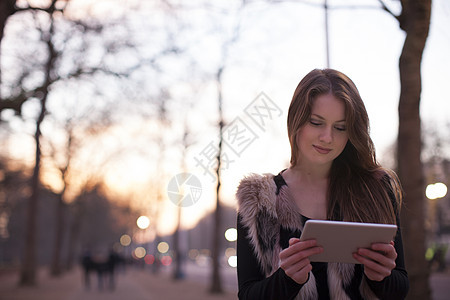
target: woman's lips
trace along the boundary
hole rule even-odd
[[[313,145],[313,146],[316,150],[318,152],[321,154],[327,154],[332,151],[332,149],[320,147],[320,146]]]

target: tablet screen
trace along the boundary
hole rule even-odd
[[[397,229],[397,225],[385,224],[362,223],[352,222],[331,221],[317,220],[308,220],[305,224],[300,240],[316,239],[318,245],[323,247],[324,251],[322,253],[310,256],[310,260],[314,262],[326,262],[359,263],[354,259],[352,255],[359,248],[369,248],[374,243],[388,243],[394,239]]]

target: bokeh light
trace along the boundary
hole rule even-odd
[[[200,253],[198,249],[193,249],[189,250],[189,251],[188,255],[191,260],[195,260],[198,256]]]
[[[150,221],[148,217],[146,216],[140,216],[137,220],[137,226],[141,229],[145,229],[149,227],[150,223]]]
[[[146,254],[148,255],[145,255],[144,260],[146,264],[151,265],[155,262],[155,258],[154,255],[150,254]]]
[[[120,244],[123,246],[129,246],[131,243],[131,237],[129,235],[125,234],[120,237]]]
[[[447,187],[444,183],[438,182],[439,183],[430,184],[427,186],[426,191],[426,197],[431,200],[432,200],[445,197],[447,193]]]
[[[211,255],[211,251],[208,249],[201,249],[200,254],[200,255],[210,257]]]
[[[144,257],[146,255],[146,251],[145,248],[141,247],[137,247],[134,251],[134,255],[135,257],[140,259]]]
[[[227,241],[233,242],[237,240],[237,232],[236,228],[230,228],[225,231],[225,237]]]
[[[233,268],[237,267],[237,256],[233,255],[235,256],[231,256],[228,258],[228,262],[229,266],[233,267]]]
[[[161,259],[161,261],[162,265],[166,266],[170,266],[172,262],[172,257],[167,255],[165,257],[164,255]]]
[[[230,248],[232,247],[228,248],[225,251],[225,256],[228,258],[232,256],[235,256],[236,254],[236,249],[234,248]]]
[[[168,252],[169,248],[169,247],[168,243],[164,242],[160,242],[157,247],[158,251],[163,254]]]

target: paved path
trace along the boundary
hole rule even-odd
[[[145,270],[132,268],[128,268],[125,272],[119,272],[116,277],[116,286],[114,290],[105,289],[99,290],[97,284],[97,278],[91,276],[91,289],[86,289],[82,283],[82,275],[79,269],[65,274],[58,278],[51,278],[46,270],[40,271],[38,275],[39,283],[37,287],[32,287],[20,288],[17,286],[18,278],[16,273],[6,276],[0,276],[0,300],[117,300],[145,300],[173,300],[182,298],[189,300],[233,300],[237,299],[236,292],[229,290],[220,295],[212,295],[208,291],[209,280],[205,281],[203,279],[197,280],[188,277],[184,280],[180,280],[176,281],[172,279],[168,271],[164,271],[157,275],[152,274],[149,270]]]
[[[224,270],[222,274],[224,287],[227,291],[221,295],[211,295],[207,290],[209,283],[208,270],[191,266],[186,269],[188,275],[185,280],[174,281],[171,277],[168,269],[157,275],[151,274],[149,270],[145,270],[129,268],[124,272],[117,274],[116,288],[112,291],[108,290],[98,291],[96,278],[91,278],[92,287],[88,290],[83,286],[81,272],[77,269],[58,278],[51,278],[46,270],[41,270],[39,274],[39,285],[35,287],[21,288],[17,287],[18,277],[16,273],[0,276],[0,300],[117,300],[162,300],[173,300],[177,299],[192,300],[236,300],[237,285],[234,270]],[[435,273],[431,276],[432,300],[438,300],[450,299],[450,272],[445,273]]]
[[[446,300],[450,299],[450,270],[449,270],[445,273],[433,273],[431,276],[430,281],[430,285],[432,292],[432,299],[435,300]]]
[[[158,300],[150,293],[152,292],[146,290],[137,277],[144,276],[142,273],[135,270],[128,270],[128,272],[116,275],[116,286],[114,290],[110,290],[108,286],[101,290],[98,290],[97,279],[92,276],[91,281],[92,285],[90,289],[87,289],[80,284],[79,284],[78,288],[74,289],[65,299],[70,300],[88,300],[92,299],[101,300],[120,300],[124,299],[143,300]],[[76,280],[80,281],[81,276]]]

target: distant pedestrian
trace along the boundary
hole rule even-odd
[[[109,286],[110,290],[114,290],[116,282],[115,277],[115,271],[117,268],[118,264],[122,262],[121,256],[113,249],[111,249],[109,253],[108,260],[106,266],[107,277],[108,275],[109,277]]]
[[[91,253],[89,249],[85,249],[83,253],[81,259],[81,263],[83,270],[83,277],[84,284],[86,289],[90,289],[90,272],[92,271],[93,267],[92,257]]]

